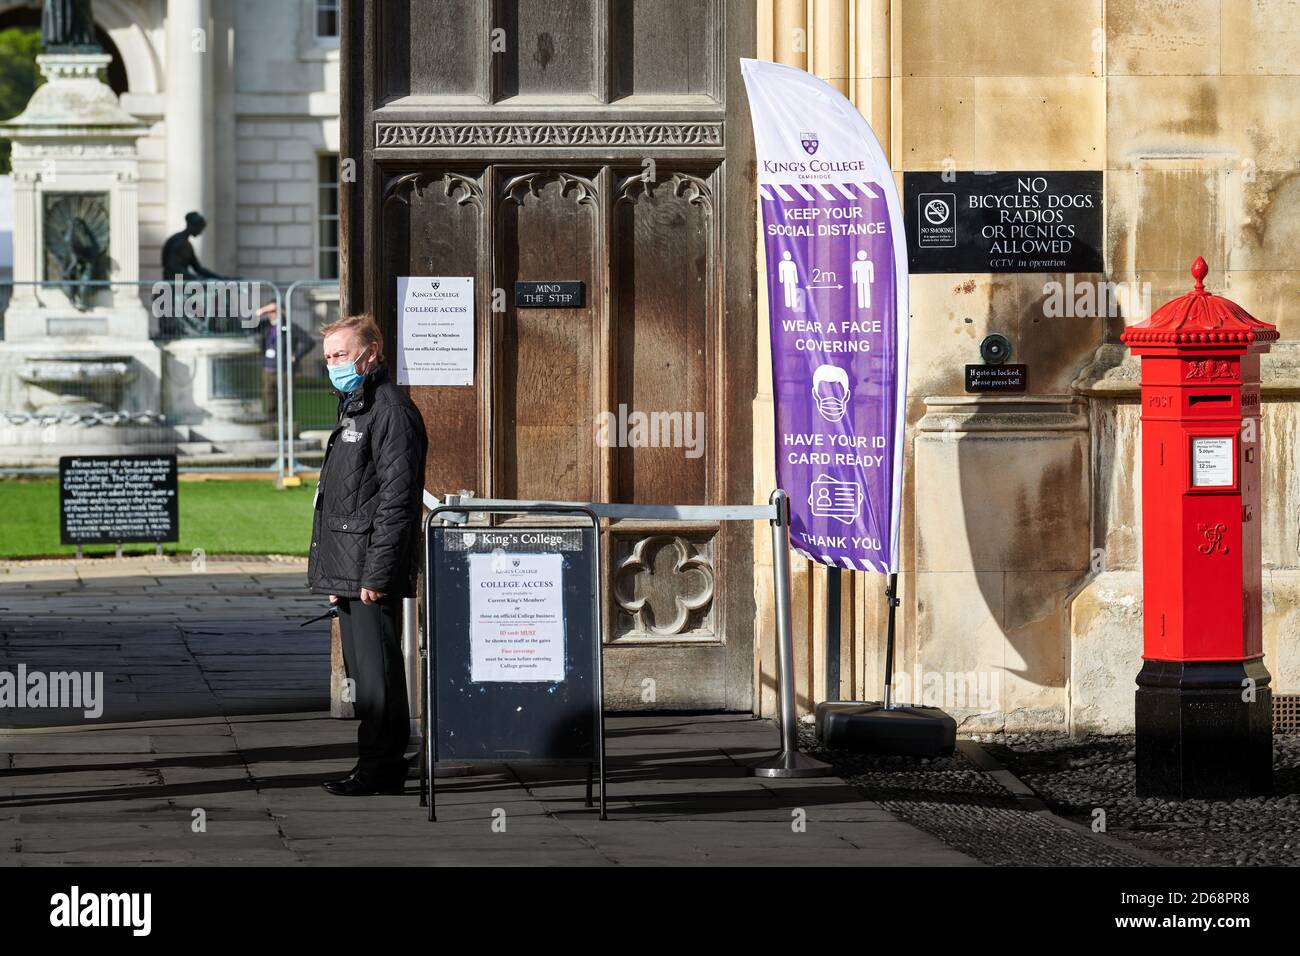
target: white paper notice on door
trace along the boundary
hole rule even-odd
[[[565,648],[561,555],[493,552],[469,554],[471,682],[560,682],[564,680]]]
[[[1234,483],[1234,439],[1230,437],[1200,437],[1191,439],[1192,449],[1192,487],[1231,487]]]
[[[407,385],[469,386],[474,383],[474,277],[399,277],[397,281],[398,311],[398,329],[397,384]]]

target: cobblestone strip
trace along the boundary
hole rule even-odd
[[[1135,739],[1132,735],[1092,736],[1075,739],[1059,733],[980,734],[978,743],[1037,793],[1057,815],[1085,824],[1103,814],[1107,835],[1141,851],[1151,852],[1180,865],[1300,866],[1300,735],[1274,735],[1274,795],[1234,800],[1195,800],[1173,801],[1137,798],[1135,784]]]
[[[949,846],[993,866],[1151,866],[1153,857],[1135,854],[1117,844],[1094,839],[1086,829],[1069,824],[1046,812],[1032,795],[1013,793],[974,763],[961,749],[950,757],[929,759],[868,755],[828,750],[819,743],[811,726],[800,727],[800,743],[806,753],[832,763],[837,775],[904,821],[936,837]]]

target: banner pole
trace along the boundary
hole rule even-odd
[[[827,566],[826,597],[826,625],[825,700],[840,700],[841,619],[841,569],[837,566]]]
[[[885,674],[883,694],[882,698],[884,709],[889,710],[892,706],[891,698],[895,645],[896,610],[900,603],[897,594],[897,573],[893,572],[889,576],[886,592],[888,607],[887,638],[885,664]]]
[[[786,497],[782,491],[773,495],[780,517],[771,524],[772,532],[775,593],[775,607],[778,643],[778,660],[780,703],[780,726],[782,737],[782,750],[786,753],[797,750],[797,720],[795,703],[792,625],[789,602],[790,588],[786,509]]]
[[[782,750],[773,757],[752,767],[754,774],[758,776],[788,778],[830,775],[832,769],[830,765],[801,753],[798,746],[794,683],[794,661],[790,601],[789,535],[789,498],[785,491],[777,488],[768,500],[776,507],[776,517],[770,520],[773,555],[774,605],[776,619],[781,743]]]

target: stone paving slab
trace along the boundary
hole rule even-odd
[[[614,865],[973,865],[977,862],[905,823],[836,778],[785,781],[751,777],[746,764],[772,753],[779,739],[773,723],[743,715],[612,715],[607,719],[608,821],[584,806],[586,769],[572,766],[488,765],[436,781],[437,822],[429,822],[413,778],[402,795],[344,799],[324,792],[319,782],[345,774],[354,763],[356,723],[328,717],[329,625],[299,630],[297,623],[320,612],[322,599],[305,591],[305,563],[268,560],[210,561],[199,574],[188,559],[0,562],[0,669],[103,671],[104,717],[92,721],[71,710],[15,709],[0,713],[0,866],[229,865],[607,866]],[[194,832],[195,810],[202,810],[205,830]]]

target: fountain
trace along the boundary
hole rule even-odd
[[[162,416],[163,351],[150,339],[157,326],[138,291],[138,141],[149,129],[124,110],[101,76],[112,59],[86,40],[86,4],[46,3],[45,52],[36,59],[45,79],[20,115],[0,125],[0,134],[13,142],[14,284],[0,344],[0,464],[49,464],[61,454],[157,453],[175,450],[176,436]]]
[[[234,464],[280,454],[277,422],[261,396],[263,343],[256,321],[262,284],[221,277],[201,266],[189,240],[203,231],[203,216],[190,212],[183,232],[170,237],[163,249],[164,282],[140,284],[138,201],[139,141],[149,129],[125,110],[102,76],[111,59],[95,44],[88,0],[46,0],[39,67],[46,78],[20,115],[0,125],[0,136],[12,141],[14,228],[13,286],[0,339],[0,466],[50,466],[62,455],[175,453],[190,462]]]

